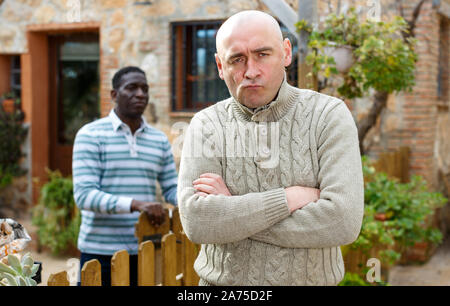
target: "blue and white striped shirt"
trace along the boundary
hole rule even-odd
[[[135,236],[135,225],[139,216],[139,212],[130,213],[131,203],[133,199],[150,202],[155,201],[156,181],[159,182],[163,195],[166,201],[176,205],[177,174],[170,143],[164,133],[148,125],[144,118],[140,127],[133,135],[129,127],[112,110],[108,117],[102,118],[84,126],[79,130],[76,136],[73,151],[73,174],[74,196],[76,204],[81,211],[82,219],[78,241],[78,248],[85,253],[105,255],[113,255],[116,251],[124,249],[131,254],[137,254],[138,248],[138,242]]]

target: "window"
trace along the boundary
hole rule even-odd
[[[20,60],[20,56],[16,55],[18,56],[12,56],[11,59],[11,69],[10,84],[11,90],[15,95],[17,97],[21,97],[21,71]]]
[[[196,112],[221,100],[228,98],[230,95],[225,83],[219,76],[216,65],[214,55],[216,51],[215,44],[215,39],[216,33],[223,21],[203,21],[199,22],[181,22],[173,23],[171,28],[172,34],[172,108],[173,112]],[[297,86],[297,58],[298,50],[296,36],[290,33],[284,25],[280,25],[284,36],[289,38],[292,44],[293,50],[293,59],[291,64],[287,69],[287,75],[288,81],[292,86]]]
[[[290,40],[292,47],[292,61],[291,63],[286,69],[287,80],[290,85],[297,87],[298,83],[298,48],[297,39],[296,35],[292,34],[284,25],[280,23],[280,27],[283,35],[283,38],[287,38]]]
[[[219,78],[214,56],[216,51],[215,44],[215,34],[223,21],[204,21],[202,22],[181,22],[172,24],[172,110],[176,111],[195,112],[224,99],[229,98],[229,92],[224,81]]]
[[[450,50],[449,45],[449,22],[446,17],[442,16],[440,22],[439,48],[439,59],[438,78],[438,82],[437,91],[440,104],[444,106],[448,105],[449,95],[449,54]]]

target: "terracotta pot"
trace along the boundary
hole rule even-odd
[[[2,101],[2,106],[5,112],[9,113],[13,113],[15,109],[14,103],[15,103],[14,99],[6,99]]]
[[[422,264],[428,261],[431,256],[433,252],[433,246],[431,243],[423,242],[419,242],[414,244],[414,246],[410,247],[408,247],[402,255],[401,262],[399,262],[403,265],[416,264]]]
[[[383,221],[387,220],[387,217],[385,213],[377,213],[374,218],[379,221]]]

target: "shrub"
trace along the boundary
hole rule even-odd
[[[23,126],[24,113],[20,109],[20,100],[16,99],[14,112],[10,113],[4,111],[3,107],[0,107],[0,189],[10,184],[11,184],[13,177],[23,175],[27,171],[21,168],[20,161],[24,154],[22,150],[22,146],[26,138],[29,129]],[[3,102],[3,97],[0,101]]]
[[[365,180],[365,210],[363,222],[360,234],[357,240],[348,247],[352,249],[358,249],[366,253],[376,245],[387,247],[379,254],[382,262],[389,265],[395,263],[406,249],[418,242],[428,242],[434,244],[440,243],[442,239],[442,233],[428,224],[429,219],[433,216],[435,209],[444,205],[448,200],[439,193],[429,192],[426,182],[419,176],[412,176],[410,183],[400,183],[395,179],[388,178],[385,173],[376,173],[374,168],[370,166],[368,159],[363,157],[363,168]]]
[[[58,254],[67,250],[72,246],[76,246],[81,220],[80,214],[73,197],[73,183],[70,177],[63,177],[59,171],[52,172],[48,170],[49,178],[49,182],[44,185],[41,190],[41,195],[39,203],[33,210],[32,223],[38,227],[37,233],[41,244],[49,247],[54,254]]]

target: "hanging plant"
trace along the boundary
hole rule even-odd
[[[414,48],[416,41],[413,37],[404,38],[401,33],[408,33],[408,24],[402,17],[396,16],[391,22],[379,22],[368,20],[360,22],[354,8],[352,8],[344,15],[329,14],[320,30],[313,30],[305,25],[304,21],[297,23],[297,29],[310,32],[308,47],[309,45],[310,51],[306,59],[307,63],[312,66],[312,72],[320,79],[330,78],[334,75],[341,75],[343,80],[337,90],[342,97],[351,99],[357,97],[361,97],[368,93],[370,89],[388,93],[410,90],[414,84],[414,70],[417,57]],[[345,57],[337,56],[338,53],[346,53]]]

